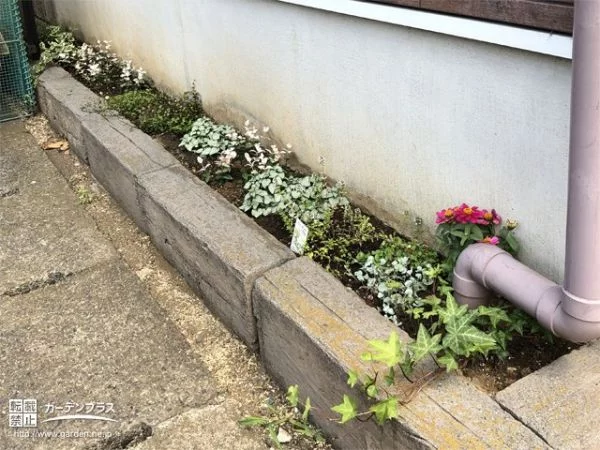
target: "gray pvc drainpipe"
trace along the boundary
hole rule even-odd
[[[487,303],[493,291],[523,309],[556,335],[575,342],[586,342],[600,337],[600,53],[600,0],[575,0],[573,44],[571,119],[565,272],[564,286],[560,286],[517,261],[505,251],[488,244],[473,244],[461,253],[455,266],[453,283],[457,301],[474,307]]]

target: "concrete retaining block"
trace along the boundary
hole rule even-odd
[[[360,355],[368,349],[368,339],[387,339],[392,330],[397,331],[403,339],[408,339],[407,335],[391,324],[333,277],[307,258],[298,258],[268,272],[256,282],[253,297],[262,360],[268,372],[283,386],[298,384],[303,394],[310,397],[315,409],[312,419],[332,437],[336,447],[346,449],[461,448],[546,448],[545,443],[526,427],[504,411],[487,395],[479,391],[460,375],[441,376],[399,409],[401,420],[381,426],[371,421],[340,425],[330,419],[336,416],[329,408],[341,402],[343,394],[352,394],[359,399],[361,409],[366,411],[366,400],[346,385],[346,372],[351,368],[367,373],[370,366],[360,360]],[[412,387],[408,381],[399,379],[398,390],[403,391]]]
[[[138,202],[137,194],[136,179],[144,174],[172,166],[178,166],[179,162],[161,146],[146,135],[137,130],[127,121],[118,117],[109,117],[96,116],[87,118],[83,123],[82,132],[83,141],[86,148],[90,167],[94,176],[111,194],[142,230],[148,233],[146,220]],[[144,135],[146,139],[140,139],[140,134]]]
[[[558,359],[551,364],[514,383],[496,395],[496,400],[516,417],[531,428],[536,430],[554,449],[588,449],[599,448],[600,436],[600,417],[598,409],[600,402],[600,342],[596,341]]]
[[[99,102],[99,97],[83,85],[72,78],[70,74],[61,68],[52,67],[44,71],[39,78],[37,88],[39,105],[41,109],[48,118],[53,127],[69,140],[71,148],[82,161],[88,162],[86,148],[82,141],[82,123],[88,118],[99,115],[91,111]]]
[[[180,272],[192,288],[202,297],[209,308],[251,347],[256,349],[257,338],[251,300],[251,291],[254,281],[270,268],[275,267],[294,257],[293,253],[195,176],[180,165],[144,175],[138,179],[140,200],[148,225],[148,231],[153,241],[163,254]]]
[[[59,68],[50,68],[40,76],[38,88],[41,109],[48,116],[51,123],[68,139],[79,158],[88,163],[94,176],[134,220],[141,229],[147,232],[145,220],[137,201],[136,178],[143,174],[179,164],[177,160],[149,136],[142,132],[127,120],[113,114],[102,115],[93,111],[100,108],[101,98],[85,87],[64,70]]]

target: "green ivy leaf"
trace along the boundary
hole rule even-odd
[[[376,385],[375,384],[371,384],[369,385],[368,385],[365,392],[369,397],[374,398],[378,395],[378,390]]]
[[[442,349],[440,342],[442,337],[440,333],[433,336],[432,337],[424,325],[420,322],[416,340],[409,345],[412,352],[412,357],[415,362],[420,360],[429,354],[436,354]]]
[[[369,410],[375,414],[376,420],[381,426],[386,420],[390,420],[398,417],[397,407],[398,403],[398,399],[394,396],[390,396],[385,400],[379,402],[370,407]]]
[[[456,360],[450,353],[447,352],[438,358],[437,357],[437,362],[445,367],[447,372],[458,369],[458,364]]]
[[[359,374],[355,371],[351,369],[351,370],[348,371],[348,377],[347,384],[352,388],[358,383],[359,379]]]
[[[347,395],[344,395],[342,403],[331,408],[335,412],[341,415],[339,423],[343,424],[356,417],[357,413],[357,408],[355,400],[351,398]]]
[[[498,307],[479,306],[476,313],[480,316],[484,316],[488,317],[493,328],[497,328],[499,322],[507,322],[507,323],[511,321],[506,312],[506,311]]]
[[[457,318],[464,317],[470,324],[472,320],[472,316],[468,314],[468,309],[467,305],[461,305],[460,307],[454,298],[453,295],[447,295],[446,303],[444,308],[440,308],[438,314],[443,323],[447,323],[452,320]]]
[[[385,364],[389,367],[393,367],[403,361],[404,355],[403,346],[396,332],[392,332],[387,341],[377,340],[373,340],[369,341],[369,345],[375,350],[370,356],[371,360],[381,362]]]
[[[491,336],[471,325],[472,318],[468,315],[459,316],[451,318],[446,325],[446,334],[443,339],[442,344],[453,352],[458,355],[468,356],[473,353],[481,353],[485,355],[490,350],[497,348],[496,340]]]

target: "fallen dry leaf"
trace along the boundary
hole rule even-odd
[[[49,150],[56,149],[60,151],[66,151],[70,148],[68,141],[63,139],[50,139],[50,140],[43,144],[42,148],[45,150]]]

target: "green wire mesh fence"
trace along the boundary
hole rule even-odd
[[[0,0],[0,122],[26,116],[32,112],[34,101],[32,82],[28,62],[26,49],[23,37],[23,32],[19,6],[16,0]]]

